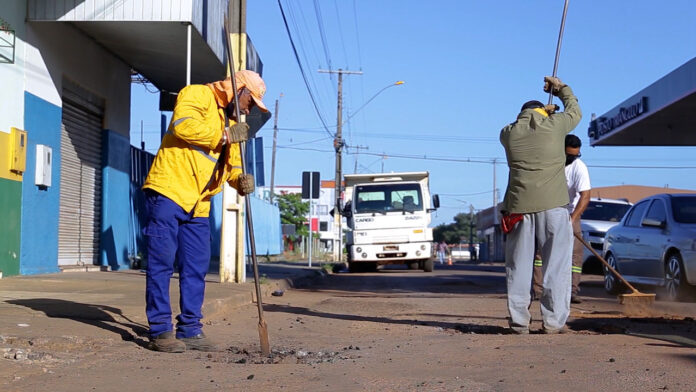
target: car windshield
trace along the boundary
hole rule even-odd
[[[590,201],[588,206],[582,215],[580,219],[616,222],[620,221],[631,206],[630,204],[625,204],[597,201]]]
[[[675,197],[672,197],[671,200],[673,215],[674,220],[680,223],[696,223],[696,196],[679,196]]]
[[[355,209],[356,213],[386,213],[392,211],[403,211],[410,212],[423,210],[423,205],[421,195],[420,185],[416,183],[402,184],[390,184],[368,185],[357,186],[355,192]]]

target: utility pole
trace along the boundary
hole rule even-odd
[[[143,120],[141,120],[141,150],[145,150],[144,134],[143,127]]]
[[[369,147],[367,146],[362,146],[358,145],[358,146],[351,147],[356,149],[355,163],[354,168],[354,174],[358,173],[357,172],[358,164],[358,159],[359,151],[360,149],[369,150]]]
[[[338,74],[338,92],[337,115],[337,130],[334,139],[333,144],[336,154],[335,189],[334,224],[334,231],[336,232],[337,238],[334,243],[334,261],[341,262],[342,256],[342,234],[340,209],[341,205],[341,189],[342,167],[342,149],[345,143],[342,137],[342,88],[343,74],[362,74],[362,71],[350,71],[339,69],[335,71],[331,70],[319,70],[320,73]]]
[[[278,126],[277,128],[278,117],[279,103],[279,99],[276,99],[275,103],[274,124],[273,142],[272,153],[272,164],[271,171],[270,188],[270,192],[269,199],[271,203],[273,202],[274,192],[274,181],[276,158],[277,140]],[[282,92],[280,96],[282,98]]]
[[[474,223],[474,207],[471,203],[470,206],[470,214],[469,219],[470,217],[469,227],[470,231],[469,236],[469,245],[470,257],[470,261],[473,260],[473,252],[475,248],[474,244],[473,243],[473,231],[475,226]]]
[[[498,223],[498,214],[497,207],[498,203],[497,198],[496,177],[496,166],[497,158],[494,158],[492,162],[493,166],[493,210],[494,214],[493,218],[494,226]]]

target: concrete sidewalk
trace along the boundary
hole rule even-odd
[[[13,277],[0,279],[0,337],[11,335],[18,336],[27,335],[60,336],[73,334],[80,325],[88,324],[106,327],[110,324],[114,332],[132,334],[134,339],[147,333],[147,321],[145,314],[145,272],[133,270],[106,272],[67,272],[52,274]],[[238,307],[252,303],[255,296],[253,278],[250,273],[245,284],[219,283],[219,275],[208,274],[205,299],[203,307],[204,322],[223,317]],[[323,276],[323,270],[290,263],[260,263],[259,269],[262,297],[270,296],[273,291],[287,289]],[[176,274],[171,281],[170,291],[173,315],[178,315],[178,278]],[[115,329],[114,324],[127,328]]]

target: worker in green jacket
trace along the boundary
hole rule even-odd
[[[565,207],[569,201],[564,168],[565,164],[564,139],[576,127],[581,118],[581,111],[572,89],[557,78],[546,76],[544,90],[560,98],[564,106],[564,112],[556,112],[557,105],[544,105],[538,101],[530,101],[524,104],[515,122],[504,127],[500,134],[500,141],[505,149],[509,171],[508,184],[501,210],[503,214],[502,225],[507,232],[505,254],[510,326],[515,333],[529,333],[530,314],[529,309],[535,242],[540,246],[542,258],[546,261],[543,280],[544,289],[540,303],[543,321],[543,331],[547,333],[559,333],[564,326],[570,312],[572,230],[568,212]]]

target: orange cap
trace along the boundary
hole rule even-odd
[[[258,73],[248,70],[235,71],[237,89],[240,90],[245,87],[249,90],[254,101],[261,111],[267,112],[269,111],[264,104],[262,99],[266,91],[266,87],[264,82]],[[227,79],[207,84],[214,91],[218,105],[221,107],[226,107],[228,103],[234,99],[234,95],[232,87],[231,79],[229,76]]]

